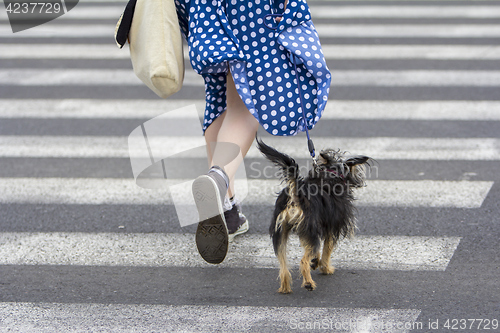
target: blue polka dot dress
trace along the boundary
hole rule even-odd
[[[293,135],[305,130],[305,123],[311,130],[320,118],[327,102],[331,80],[331,75],[327,67],[316,30],[312,22],[308,6],[305,0],[289,0],[284,12],[284,0],[175,0],[182,33],[188,42],[190,62],[194,70],[204,78],[206,94],[206,103],[203,131],[226,109],[226,74],[230,70],[238,93],[249,110],[268,133],[281,136]],[[277,14],[283,17],[278,24],[274,18]],[[305,110],[306,120],[304,120],[301,104]]]

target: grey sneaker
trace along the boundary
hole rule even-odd
[[[224,214],[228,231],[228,238],[229,242],[232,242],[235,236],[245,233],[249,230],[249,224],[247,218],[242,214],[240,205],[238,203],[234,203],[231,209],[224,212]]]
[[[215,264],[219,264],[225,259],[228,248],[228,232],[224,215],[223,202],[227,189],[228,179],[223,170],[219,168],[216,173],[212,168],[207,175],[203,175],[199,177],[194,181],[192,186],[193,194],[199,215],[200,221],[197,228],[195,238],[198,250],[203,259],[209,263]]]

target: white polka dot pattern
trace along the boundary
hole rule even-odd
[[[206,105],[203,128],[204,131],[226,109],[226,76],[229,67],[238,93],[249,110],[269,133],[276,135],[294,135],[301,131],[305,130],[299,95],[299,87],[302,94],[308,129],[312,129],[320,118],[328,99],[331,76],[325,61],[317,33],[312,23],[308,6],[304,0],[290,0],[280,22],[276,23],[274,18],[265,16],[274,13],[283,13],[283,0],[175,0],[182,32],[188,41],[190,62],[194,70],[204,78],[206,94]],[[297,61],[298,82],[290,53],[294,54]]]

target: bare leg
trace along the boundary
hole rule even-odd
[[[234,177],[239,166],[252,144],[258,128],[259,123],[255,118],[248,110],[238,94],[233,80],[230,72],[227,77],[227,110],[220,116],[209,126],[205,132],[205,138],[207,145],[208,158],[210,166],[216,165],[223,167],[231,182],[228,194],[230,197],[234,195]],[[228,158],[223,145],[218,147],[215,143],[222,142],[232,143],[236,145],[240,148],[241,155],[227,165],[224,161]]]
[[[209,126],[205,132],[208,156],[210,166],[222,167],[227,175],[228,179],[215,171],[197,178],[193,183],[192,189],[200,220],[196,233],[196,243],[199,253],[205,261],[215,264],[222,263],[228,251],[229,235],[223,209],[227,183],[229,179],[229,188],[227,193],[230,197],[234,195],[234,178],[239,166],[254,140],[258,126],[258,122],[250,113],[237,93],[232,77],[228,74],[227,81],[227,110],[214,123]]]

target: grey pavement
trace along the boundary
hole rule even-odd
[[[294,293],[278,295],[278,266],[267,231],[273,210],[272,189],[276,187],[273,168],[252,149],[244,164],[251,191],[243,201],[243,210],[250,222],[250,232],[235,239],[226,262],[217,266],[204,263],[197,254],[194,239],[195,224],[181,227],[169,189],[145,190],[136,186],[127,148],[127,136],[137,127],[162,113],[195,103],[201,115],[204,96],[203,88],[191,72],[182,91],[163,101],[134,78],[127,49],[117,50],[113,40],[114,26],[127,1],[81,1],[69,14],[37,28],[12,35],[3,6],[0,13],[0,332],[484,332],[499,332],[500,308],[500,204],[500,1],[309,1],[330,69],[336,74],[327,112],[311,134],[316,143],[371,156],[377,160],[365,191],[358,192],[358,230],[354,239],[342,243],[331,259],[337,270],[331,277],[312,273],[318,287],[313,293],[302,288],[297,266],[300,254],[295,238],[290,249]],[[205,172],[206,160],[198,152],[171,160],[175,181]],[[308,165],[305,135],[292,138],[272,138],[260,128],[260,137],[289,152],[304,166]],[[169,121],[169,145],[189,144],[199,139],[182,131],[186,119],[173,117]],[[94,81],[116,70],[124,80]]]

